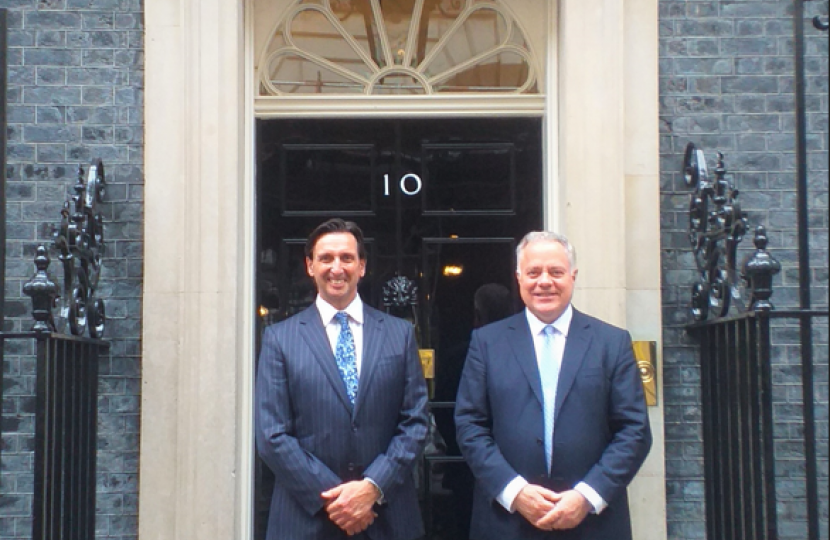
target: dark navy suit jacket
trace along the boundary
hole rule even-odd
[[[541,382],[531,335],[525,312],[477,330],[473,334],[459,389],[455,414],[459,446],[476,478],[471,536],[475,540],[547,539],[592,540],[631,540],[631,533],[626,488],[643,462],[651,446],[651,435],[642,385],[628,332],[574,310],[564,352],[556,394],[552,470],[548,475],[542,438],[544,433]],[[494,499],[516,475],[558,491],[568,490],[583,480],[601,495],[609,505],[600,515],[590,514],[575,530],[544,532],[535,528],[518,513],[510,514]]]
[[[274,473],[276,480],[271,503],[267,540],[342,539],[346,535],[328,519],[320,493],[346,481],[370,477],[384,492],[385,503],[374,508],[379,515],[365,533],[373,540],[408,540],[424,534],[413,477],[413,468],[423,449],[427,431],[427,394],[413,329],[410,323],[364,306],[363,352],[358,392],[354,408],[350,403],[318,310],[313,306],[296,315],[267,328],[264,334],[256,384],[255,423],[257,447],[260,455]]]

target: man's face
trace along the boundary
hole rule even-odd
[[[360,279],[365,273],[365,261],[359,258],[356,238],[351,233],[345,232],[327,233],[319,238],[313,248],[312,258],[306,258],[307,272],[314,279],[319,295],[327,302],[339,310],[345,309],[354,299],[357,293],[357,286]]]
[[[559,242],[540,240],[528,244],[522,251],[517,273],[517,277],[521,298],[526,306],[537,318],[546,323],[552,323],[565,311],[572,298],[577,271],[570,268],[566,249]]]

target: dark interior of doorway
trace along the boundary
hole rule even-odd
[[[430,119],[308,119],[260,120],[257,125],[257,260],[258,336],[266,325],[293,315],[314,302],[314,285],[305,272],[303,253],[305,238],[315,226],[332,216],[356,221],[365,232],[368,253],[367,272],[358,290],[369,305],[409,319],[417,328],[421,348],[434,351],[434,379],[430,380],[431,404],[437,428],[427,450],[431,457],[426,480],[421,469],[421,493],[429,539],[453,540],[467,538],[472,480],[464,464],[451,458],[457,455],[451,407],[474,321],[473,296],[483,284],[498,284],[509,290],[509,312],[519,309],[514,276],[516,243],[526,232],[542,227],[542,181],[541,118],[438,118]],[[255,486],[255,539],[264,539],[273,474],[257,459]],[[384,304],[384,288],[392,279],[402,277],[415,286],[414,303],[401,310]]]

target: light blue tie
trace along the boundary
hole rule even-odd
[[[553,326],[547,325],[543,330],[544,337],[542,351],[542,357],[539,362],[544,404],[544,444],[548,473],[551,469],[553,441],[556,389],[559,375],[559,365],[555,358],[554,345],[556,330]]]
[[[338,312],[335,316],[340,325],[340,333],[337,342],[335,352],[335,357],[339,371],[344,382],[347,394],[352,404],[354,404],[358,388],[358,377],[356,365],[355,345],[353,335],[348,323],[349,318],[347,312]]]

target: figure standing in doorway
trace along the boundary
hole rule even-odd
[[[468,466],[464,463],[446,464],[443,474],[442,485],[453,493],[453,503],[450,508],[455,514],[458,538],[462,540],[469,538],[470,523],[472,511],[473,489],[474,479]],[[473,328],[476,329],[505,318],[515,313],[513,295],[509,289],[500,283],[487,283],[477,288],[473,297]],[[469,345],[469,340],[465,340],[441,357],[441,377],[437,382],[435,396],[437,401],[455,401],[464,362]],[[452,409],[433,409],[436,425],[446,443],[447,455],[460,455],[455,433],[456,428]]]

